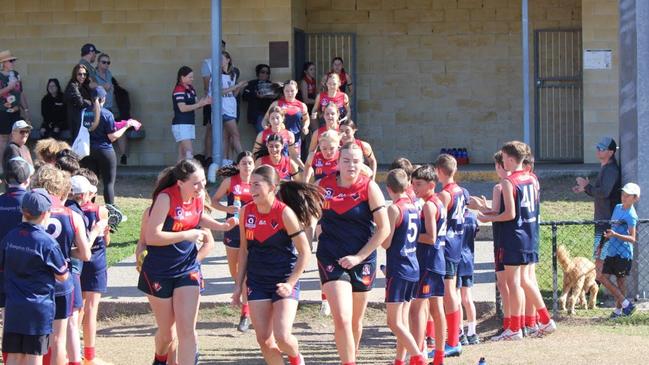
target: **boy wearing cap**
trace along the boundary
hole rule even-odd
[[[11,132],[11,128],[14,122],[23,118],[30,120],[29,110],[23,88],[21,76],[15,69],[15,64],[18,59],[8,50],[4,50],[0,52],[0,151],[3,151],[7,141],[7,137]],[[21,118],[21,108],[23,112]]]
[[[21,205],[24,221],[8,234],[0,244],[0,270],[4,270],[5,278],[4,283],[7,295],[3,330],[2,351],[8,354],[8,363],[19,364],[33,364],[40,363],[43,354],[47,351],[54,317],[54,281],[65,281],[68,275],[66,261],[58,244],[45,230],[44,226],[49,221],[52,199],[44,189],[35,189],[24,195]]]
[[[632,314],[635,309],[635,305],[625,297],[626,292],[625,277],[629,275],[632,267],[633,245],[637,243],[636,234],[636,227],[638,219],[634,206],[640,197],[640,187],[634,183],[626,183],[622,189],[621,198],[622,203],[615,206],[611,219],[611,228],[604,232],[604,237],[609,241],[605,244],[600,244],[597,251],[598,256],[604,259],[602,272],[597,279],[603,284],[616,299],[616,308],[610,318],[616,318],[623,315],[627,316]],[[616,275],[616,285],[609,279],[610,275]]]

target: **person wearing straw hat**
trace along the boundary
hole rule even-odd
[[[13,56],[10,50],[0,51],[0,151],[4,151],[6,145],[9,139],[13,124],[20,119],[30,120],[30,118],[27,100],[24,93],[20,74],[14,69],[17,58]],[[23,115],[21,117],[21,108]]]

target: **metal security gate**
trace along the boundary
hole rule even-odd
[[[306,60],[314,63],[316,67],[316,73],[319,84],[321,79],[331,68],[331,62],[334,57],[341,57],[344,62],[345,68],[352,76],[354,85],[352,95],[349,96],[351,100],[352,118],[356,121],[357,110],[356,105],[356,92],[358,85],[358,76],[356,72],[356,36],[352,33],[307,33],[305,39],[305,43],[304,47]]]
[[[535,125],[536,157],[538,161],[555,162],[583,162],[583,111],[582,70],[582,43],[581,30],[576,29],[566,30],[535,30]]]

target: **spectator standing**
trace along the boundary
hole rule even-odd
[[[93,44],[87,43],[82,46],[81,51],[81,58],[79,64],[83,65],[87,68],[88,74],[88,78],[90,82],[90,87],[94,89],[98,85],[96,76],[97,72],[96,68],[92,65],[96,62],[97,54],[102,53]]]
[[[67,110],[68,129],[70,130],[71,136],[71,140],[74,141],[78,134],[81,123],[81,111],[92,106],[91,95],[90,81],[88,77],[89,73],[88,67],[82,64],[78,64],[73,68],[71,77],[66,87],[64,98]]]
[[[615,157],[617,145],[614,139],[610,137],[603,137],[596,146],[596,156],[600,163],[601,169],[593,183],[588,178],[580,177],[576,179],[576,184],[573,188],[573,192],[579,193],[583,192],[594,198],[594,220],[609,220],[616,205],[620,203],[620,194],[621,182],[620,167]],[[597,250],[603,235],[606,230],[610,228],[609,223],[595,224],[593,257],[596,263],[597,274],[601,275],[606,255],[606,250],[601,250],[600,255],[597,255]]]
[[[64,95],[58,80],[55,77],[48,80],[46,91],[47,92],[41,101],[41,113],[43,120],[40,130],[40,137],[43,138],[69,139],[70,133],[67,123],[67,112],[64,100]]]
[[[8,141],[12,126],[17,121],[21,119],[21,108],[24,119],[30,121],[30,115],[26,97],[23,91],[22,80],[20,74],[14,69],[17,58],[13,56],[9,50],[0,51],[0,63],[1,67],[0,72],[0,150],[4,150],[5,146]]]
[[[331,64],[331,70],[322,78],[321,85],[324,91],[327,91],[327,83],[329,76],[333,74],[337,74],[339,78],[340,82],[339,90],[351,96],[353,92],[352,84],[353,86],[352,76],[345,70],[344,65],[344,60],[340,57],[333,57]]]
[[[116,78],[112,78],[114,101],[113,113],[117,112],[118,118],[120,120],[126,120],[131,119],[131,105],[128,91],[119,84]],[[117,142],[121,154],[120,163],[126,166],[128,155],[128,138],[119,138]]]
[[[3,168],[6,167],[8,162],[15,157],[20,157],[31,165],[33,166],[33,163],[29,149],[26,145],[26,143],[33,127],[23,120],[15,122],[12,129],[9,142],[5,148],[3,154]]]
[[[248,103],[247,112],[248,123],[254,125],[257,133],[261,132],[265,127],[263,122],[264,116],[271,105],[278,95],[270,79],[271,73],[270,65],[264,64],[258,64],[255,69],[257,79],[249,82],[247,87],[243,90],[242,99]]]
[[[179,151],[178,160],[189,159],[193,159],[193,148],[192,144],[195,137],[195,110],[203,107],[211,103],[211,97],[207,96],[197,101],[196,98],[196,93],[193,87],[193,70],[187,66],[182,66],[178,71],[176,84],[172,95],[174,115],[172,122],[172,132],[176,141],[179,145]]]
[[[237,111],[238,109],[237,96],[243,88],[247,86],[247,81],[237,82],[237,78],[233,70],[233,63],[229,52],[223,51],[221,59],[221,81],[222,93],[221,106],[223,129],[223,157],[222,166],[232,165],[234,158],[243,151],[240,140],[240,135],[237,124]]]
[[[315,64],[312,62],[306,62],[303,67],[303,77],[300,81],[298,99],[306,104],[311,111],[315,103],[315,99],[318,93],[318,89],[317,85]]]

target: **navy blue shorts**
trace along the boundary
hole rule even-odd
[[[74,291],[64,295],[59,296],[55,296],[55,315],[54,319],[59,320],[68,318],[72,315],[74,306]]]
[[[42,335],[29,335],[14,333],[3,332],[2,345],[2,353],[35,355],[40,356],[46,354],[48,350],[50,341],[50,334]]]
[[[408,302],[416,297],[418,285],[418,281],[411,281],[396,277],[390,277],[386,278],[385,299],[385,303],[397,303]]]
[[[443,297],[445,292],[444,283],[444,275],[427,270],[421,270],[420,273],[420,279],[418,283],[416,298],[421,299],[427,299],[431,297]]]
[[[376,262],[372,261],[362,263],[348,270],[343,268],[334,260],[330,261],[318,258],[318,262],[319,274],[322,285],[330,281],[335,281],[340,280],[350,282],[352,287],[352,292],[367,292],[372,290],[376,275]]]
[[[260,301],[269,300],[274,303],[275,302],[284,299],[288,299],[299,300],[300,290],[300,282],[298,281],[294,287],[292,292],[290,296],[286,297],[281,297],[276,291],[276,287],[269,287],[268,285],[258,284],[248,279],[246,280],[247,290],[247,298],[249,302],[254,301]]]
[[[73,299],[73,310],[78,310],[82,308],[83,308],[83,304],[82,289],[80,278],[81,275],[76,273],[71,273],[73,280],[74,287],[73,294],[74,298]]]
[[[608,256],[604,261],[602,272],[608,275],[614,275],[618,278],[629,276],[631,272],[632,264],[632,260],[623,258],[620,256]]]
[[[226,247],[235,248],[237,249],[240,248],[240,231],[238,227],[235,227],[228,231],[225,231],[223,235],[223,241]]]
[[[177,277],[170,277],[158,278],[147,275],[145,271],[141,271],[138,282],[138,289],[147,294],[155,297],[164,299],[172,297],[175,288],[187,286],[196,286],[200,288],[201,282],[201,275],[198,269],[187,274]]]
[[[106,293],[107,289],[107,270],[103,270],[99,272],[97,272],[89,268],[87,270],[88,265],[84,265],[84,268],[81,274],[81,289],[85,292],[91,292]]]
[[[505,266],[522,266],[538,262],[538,254],[534,252],[510,251],[503,248],[503,256],[502,264]]]
[[[504,249],[500,247],[494,246],[494,256],[495,272],[501,272],[505,270],[503,262],[504,254]]]
[[[473,287],[473,281],[474,283],[473,275],[461,275],[463,276],[458,275],[456,283],[456,288],[469,288]]]
[[[444,275],[444,279],[451,279],[455,277],[456,277],[459,263],[451,262],[447,258],[445,268],[446,266],[446,274]]]

